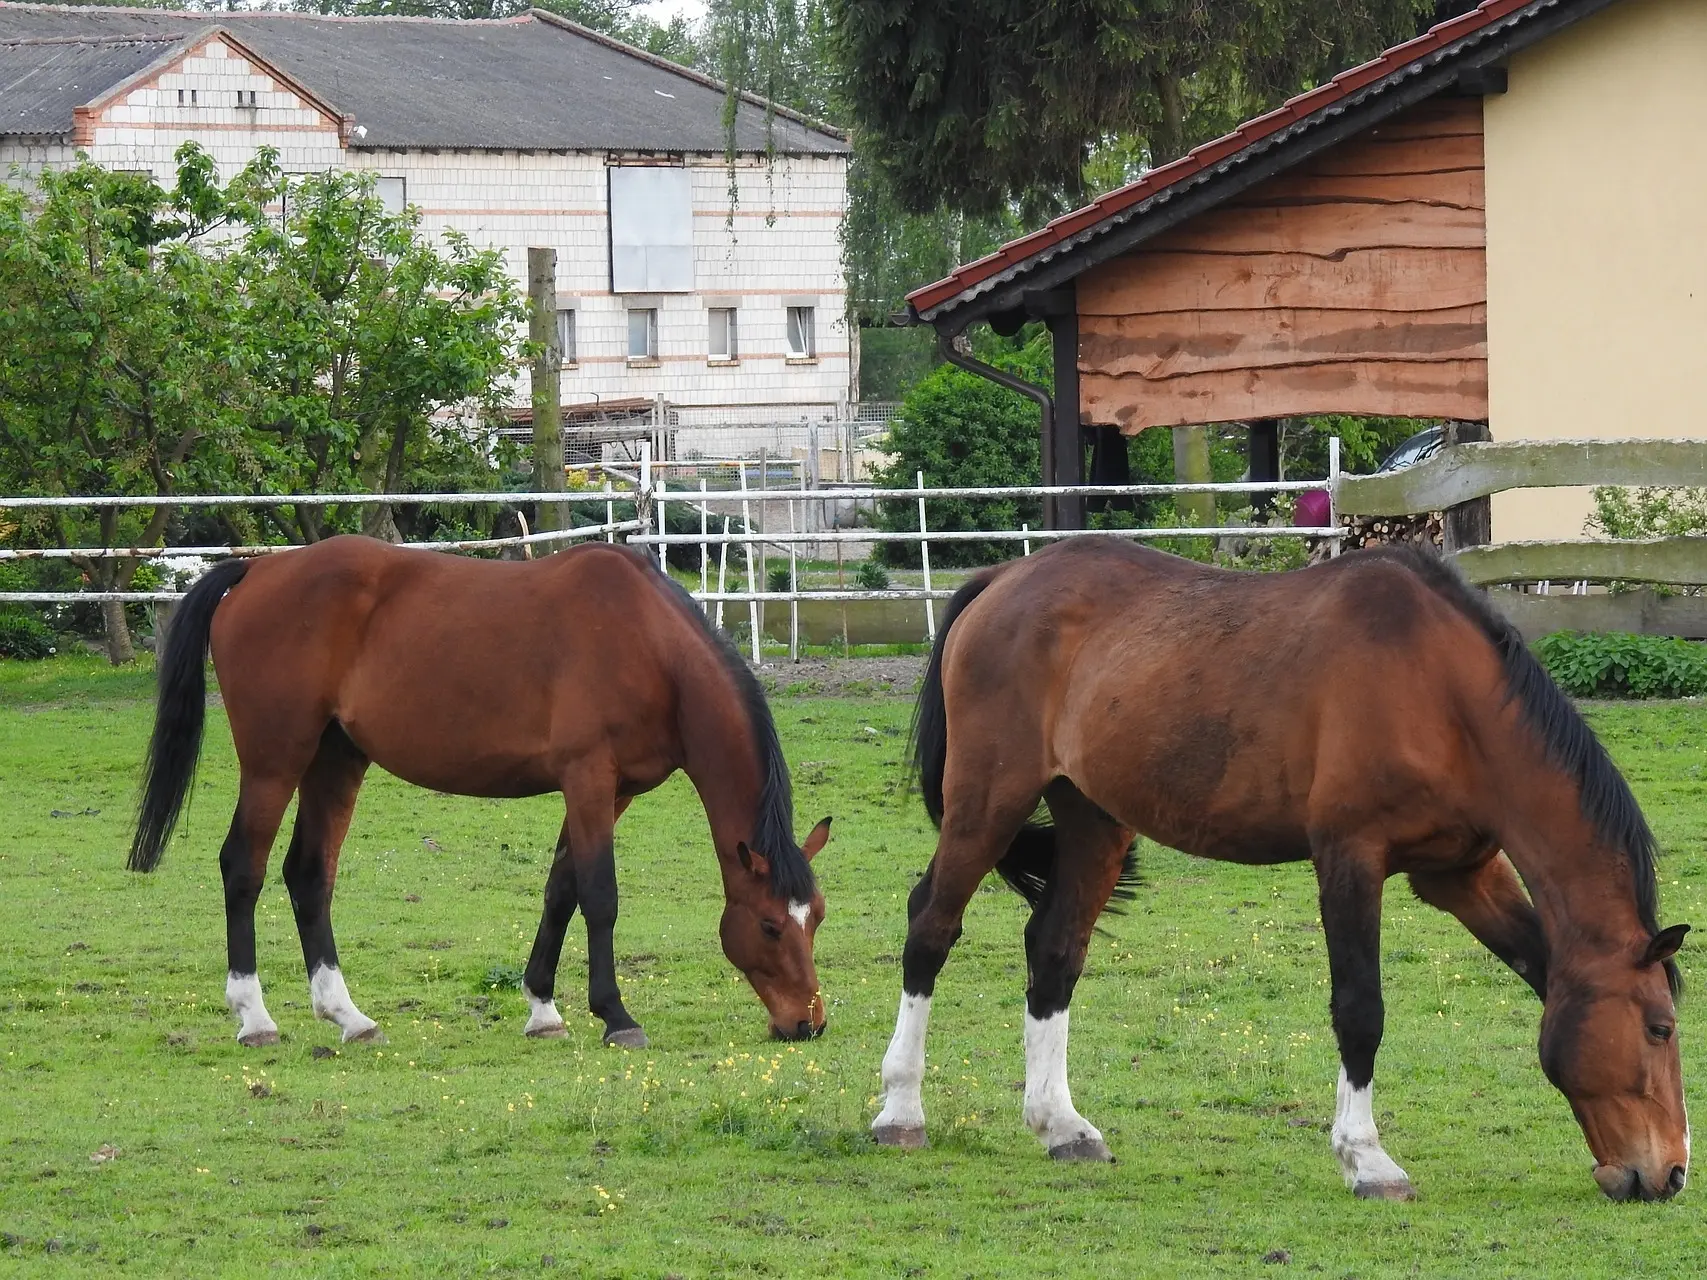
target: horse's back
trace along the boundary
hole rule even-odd
[[[245,743],[239,720],[335,721],[366,754],[394,773],[434,789],[510,794],[556,789],[570,761],[662,712],[674,694],[662,677],[663,651],[682,628],[639,553],[606,544],[587,545],[533,562],[487,561],[400,548],[365,538],[342,537],[258,561],[228,597],[215,620],[212,651],[241,754]]]
[[[980,736],[969,722],[988,721],[984,738],[1042,778],[1066,776],[1103,808],[1155,838],[1190,851],[1250,861],[1307,857],[1312,798],[1323,778],[1352,778],[1367,768],[1371,743],[1392,773],[1418,777],[1449,767],[1462,737],[1462,705],[1489,694],[1499,666],[1472,621],[1401,559],[1356,554],[1290,573],[1258,574],[1223,570],[1111,539],[1084,537],[1003,567],[957,624],[943,678],[954,740]]]

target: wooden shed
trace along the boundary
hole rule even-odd
[[[983,319],[1004,330],[1040,318],[1054,331],[1056,386],[1044,442],[1045,474],[1059,484],[1081,480],[1088,432],[1241,421],[1262,426],[1285,416],[1330,412],[1485,421],[1495,439],[1707,434],[1698,388],[1707,369],[1707,98],[1707,3],[1702,0],[1488,0],[1476,8],[909,296],[910,315],[948,339]],[[1494,538],[1577,536],[1589,506],[1585,490],[1501,494],[1493,508]],[[1061,502],[1056,522],[1078,524],[1077,504]]]

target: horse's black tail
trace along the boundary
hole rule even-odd
[[[911,734],[912,758],[927,813],[935,826],[940,827],[944,809],[943,780],[947,754],[947,720],[942,678],[942,658],[951,626],[967,606],[983,592],[993,579],[994,571],[973,575],[948,601],[929,660],[913,718]],[[1046,893],[1056,862],[1056,829],[1049,823],[1033,821],[1022,827],[995,869],[1011,887],[1036,908]],[[1131,901],[1140,882],[1135,846],[1128,849],[1112,900]]]
[[[144,766],[142,794],[136,829],[127,864],[132,871],[150,872],[156,867],[191,790],[204,730],[206,689],[205,664],[213,616],[225,593],[245,575],[249,561],[233,558],[215,564],[192,587],[174,611],[165,645],[158,662],[156,719]]]

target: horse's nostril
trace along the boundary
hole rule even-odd
[[[1668,1186],[1671,1192],[1675,1194],[1683,1189],[1686,1179],[1686,1169],[1680,1165],[1672,1167],[1668,1181]]]
[[[797,1025],[795,1038],[801,1040],[810,1039],[815,1032],[810,1022],[806,1020],[801,1020]]]

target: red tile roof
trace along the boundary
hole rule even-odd
[[[950,276],[906,295],[911,313],[922,319],[927,312],[1157,194],[1235,156],[1239,152],[1462,39],[1529,7],[1538,10],[1552,7],[1560,0],[1486,0],[1476,9],[1439,24],[1420,37],[1397,46],[1313,90],[1294,97],[1275,110],[1247,122],[1231,133],[1201,146],[1169,164],[1149,171],[1143,177],[1053,221],[1041,229],[1007,244],[990,255],[958,268]]]

